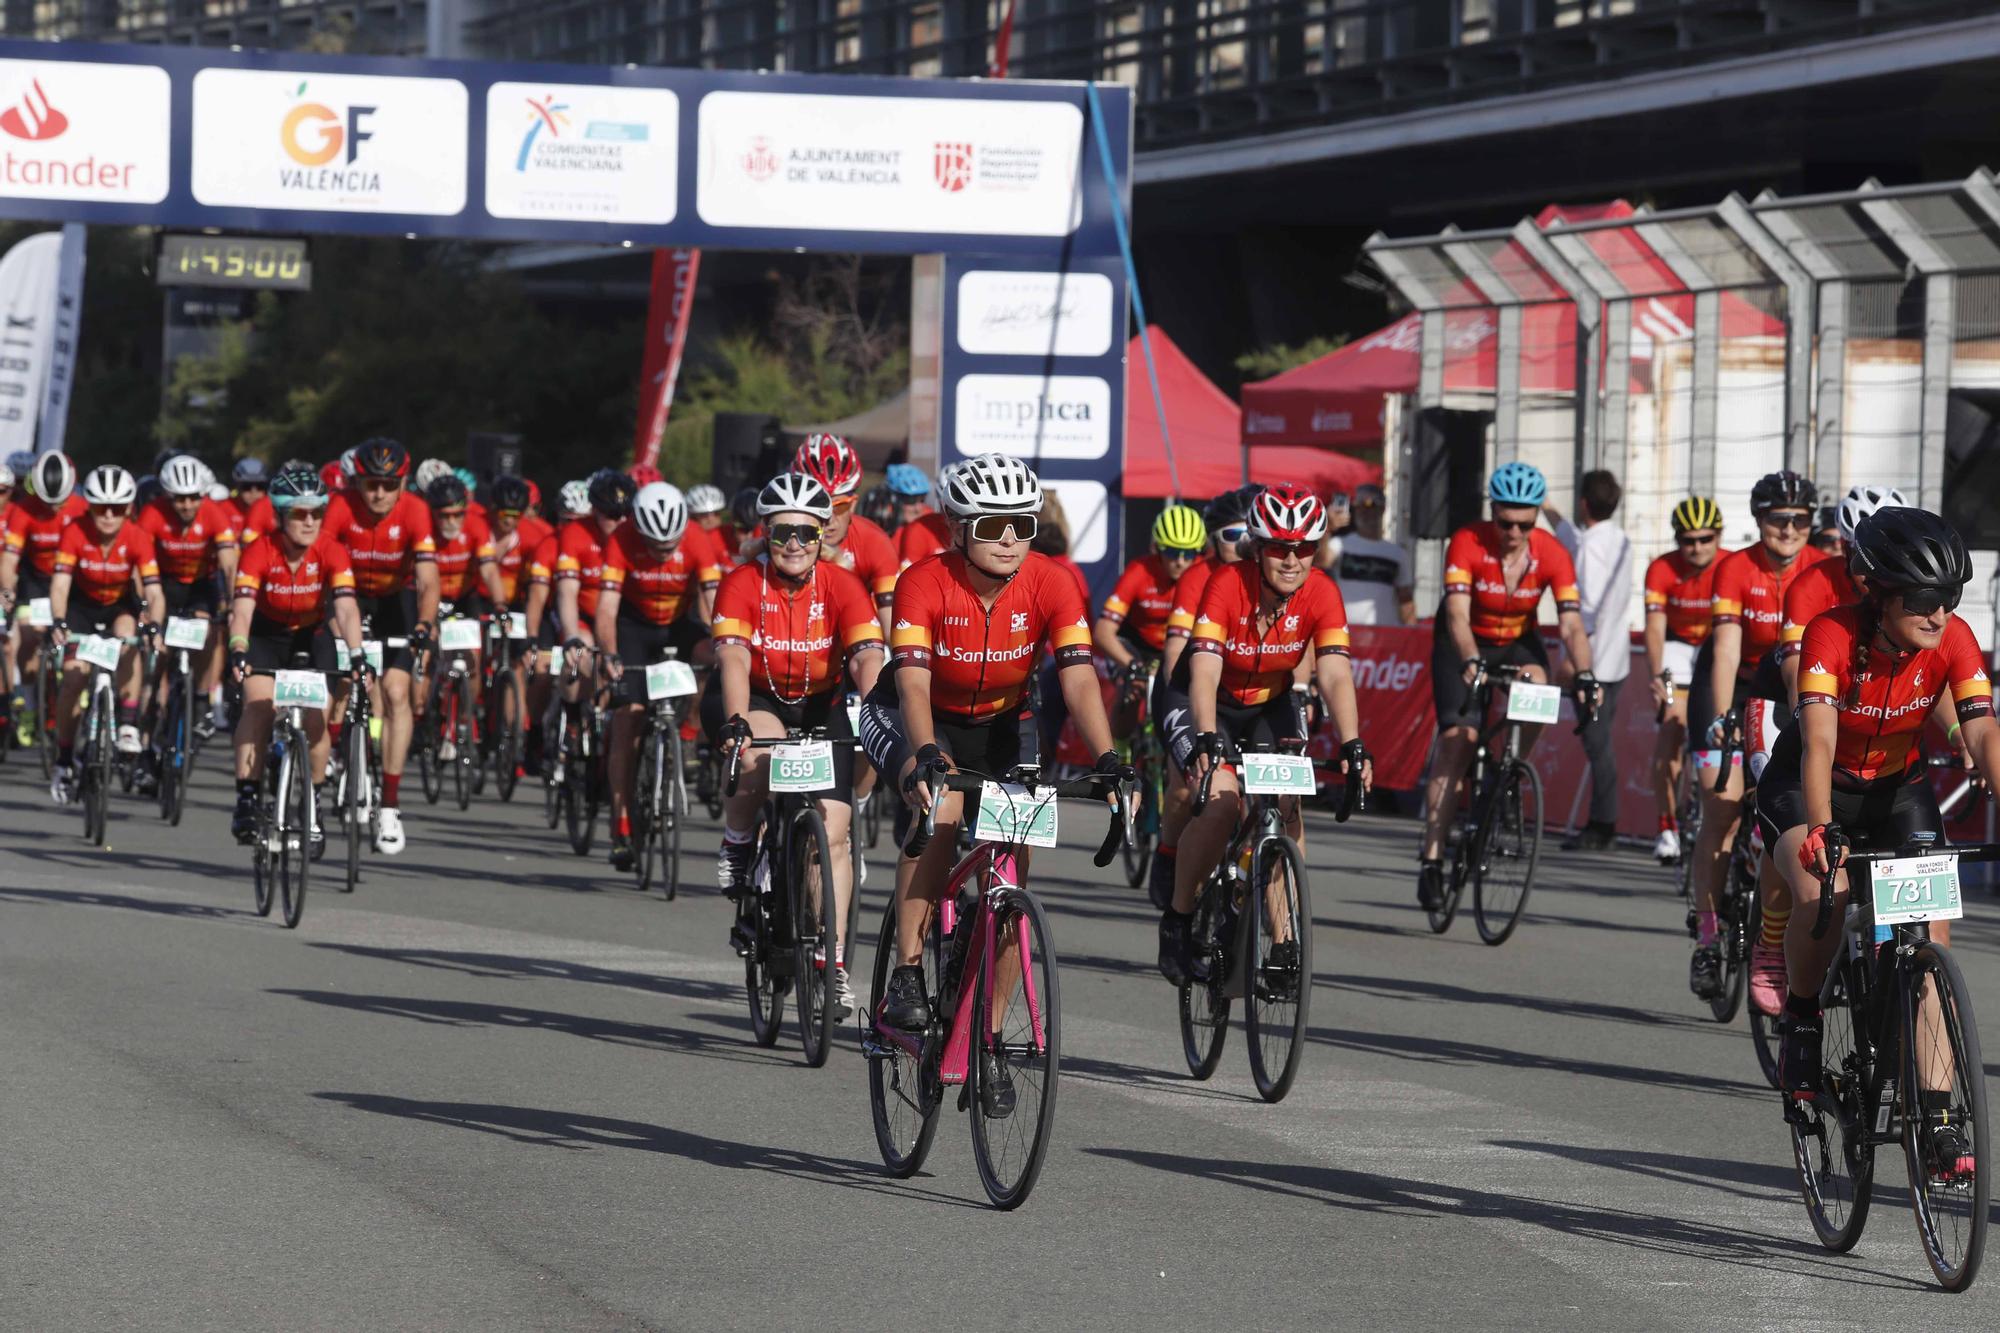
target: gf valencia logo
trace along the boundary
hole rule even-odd
[[[292,105],[281,120],[277,134],[284,153],[296,166],[280,168],[280,184],[289,191],[346,195],[377,193],[381,188],[380,173],[361,160],[364,146],[376,137],[370,123],[378,110],[377,106],[352,104],[337,108],[316,100],[307,100],[309,81],[301,81],[292,92]]]

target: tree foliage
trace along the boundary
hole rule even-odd
[[[1264,379],[1318,359],[1340,349],[1350,340],[1346,334],[1315,336],[1298,345],[1278,343],[1253,350],[1237,357],[1233,363],[1245,382]]]

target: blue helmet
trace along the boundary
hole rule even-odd
[[[885,481],[890,490],[900,497],[917,498],[927,497],[931,490],[929,480],[921,469],[906,463],[889,464],[886,470]]]
[[[1516,461],[1506,463],[1496,469],[1489,480],[1488,497],[1495,504],[1514,506],[1541,506],[1547,494],[1547,484],[1543,473],[1532,465]]]

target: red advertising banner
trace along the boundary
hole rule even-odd
[[[656,249],[654,254],[639,404],[633,453],[635,464],[655,465],[671,405],[684,350],[700,256],[699,249]]]

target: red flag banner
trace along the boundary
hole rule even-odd
[[[669,414],[684,350],[700,257],[699,249],[657,249],[654,255],[633,463],[655,465]]]

